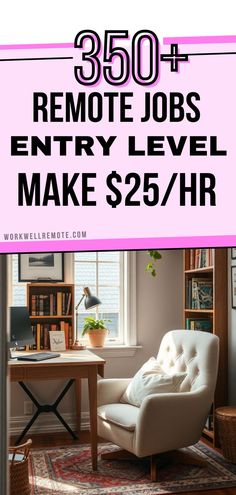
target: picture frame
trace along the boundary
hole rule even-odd
[[[50,346],[50,350],[53,351],[64,351],[66,350],[65,333],[66,332],[62,331],[58,330],[60,331],[49,331]]]
[[[231,269],[231,292],[232,308],[236,309],[236,266],[232,266]]]
[[[236,247],[232,247],[231,250],[231,259],[236,259]]]
[[[19,282],[64,282],[64,253],[29,253],[25,254],[18,254],[18,278]]]

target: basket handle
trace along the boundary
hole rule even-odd
[[[27,442],[21,445],[9,448],[9,452],[12,452],[13,454],[11,461],[11,465],[14,463],[15,457],[17,453],[23,454],[24,456],[24,460],[26,460],[28,458],[29,452],[30,449],[32,444],[32,440],[28,438]]]

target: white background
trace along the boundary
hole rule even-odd
[[[78,0],[43,0],[39,1],[35,0],[4,0],[1,7],[0,18],[0,44],[64,42],[73,42],[76,33],[82,29],[88,28],[100,31],[107,29],[129,29],[131,33],[140,28],[147,28],[155,30],[161,40],[165,36],[228,35],[235,35],[235,20],[236,4],[235,0],[199,0],[195,2],[187,0],[153,0],[144,2],[124,0],[116,1],[100,0],[82,2]]]

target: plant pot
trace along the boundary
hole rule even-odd
[[[107,329],[92,330],[92,329],[87,332],[89,340],[89,343],[91,347],[102,347],[104,346],[104,342],[108,332]]]

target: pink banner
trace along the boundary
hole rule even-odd
[[[214,37],[211,42],[205,38],[165,38],[163,46],[153,45],[158,51],[158,67],[152,59],[151,44],[138,45],[138,56],[126,48],[129,65],[124,55],[115,55],[109,65],[102,60],[105,50],[102,43],[99,54],[82,59],[83,52],[88,53],[88,48],[73,48],[73,43],[41,45],[1,46],[1,139],[0,154],[3,180],[0,185],[0,253],[11,252],[112,249],[144,249],[154,247],[228,246],[236,244],[236,227],[233,219],[236,176],[235,167],[236,158],[234,129],[235,101],[235,73],[234,66],[236,50],[235,37]],[[83,85],[79,80],[82,76],[86,79],[98,70],[102,69],[98,80],[90,85]],[[109,83],[122,72],[120,60],[124,56],[123,83],[119,85]],[[150,79],[155,70],[158,77]]]

